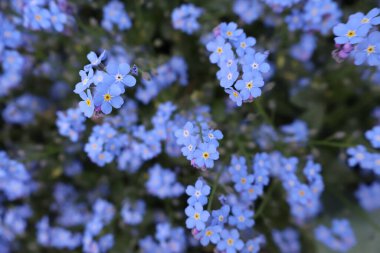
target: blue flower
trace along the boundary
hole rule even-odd
[[[125,199],[123,204],[121,212],[121,215],[125,224],[134,225],[140,224],[144,219],[144,217],[146,210],[146,205],[144,201],[142,200],[138,200],[134,203],[127,199]]]
[[[231,175],[240,174],[246,175],[247,173],[247,169],[246,160],[244,156],[239,156],[233,155],[231,161],[230,165],[228,168],[228,170]]]
[[[366,149],[363,145],[359,145],[357,146],[348,148],[347,150],[347,154],[350,156],[348,160],[348,163],[350,167],[353,167],[359,164],[362,166],[363,162],[368,158],[368,153]]]
[[[234,102],[235,102],[237,106],[241,106],[242,104],[243,99],[242,96],[239,91],[237,91],[233,89],[227,89],[224,91],[229,94],[229,98]]]
[[[312,194],[308,186],[304,184],[298,184],[290,190],[290,197],[291,201],[297,202],[301,204],[306,205],[310,198],[311,198]]]
[[[287,228],[281,231],[275,230],[273,230],[272,233],[273,240],[278,247],[282,253],[289,252],[301,252],[301,246],[299,238],[299,234],[298,231],[292,228]]]
[[[212,168],[214,165],[214,160],[220,159],[219,158],[219,154],[217,150],[216,149],[215,145],[206,143],[201,143],[197,148],[194,153],[195,163],[198,167],[202,168],[206,167],[207,168]]]
[[[232,213],[233,215],[229,217],[229,223],[231,226],[235,226],[240,230],[242,230],[246,228],[250,228],[254,226],[255,223],[253,219],[254,212],[245,208],[238,206],[234,206],[232,209]]]
[[[242,253],[258,253],[260,250],[260,244],[264,244],[265,242],[265,237],[261,235],[253,239],[247,241],[243,250]]]
[[[236,42],[233,42],[236,48],[236,51],[237,55],[241,57],[245,55],[246,54],[254,54],[255,52],[254,48],[253,47],[256,43],[256,39],[253,37],[245,37],[247,36],[243,33],[238,39]]]
[[[202,231],[198,234],[196,235],[196,239],[200,239],[200,242],[202,246],[207,246],[210,242],[210,240],[213,244],[217,244],[220,240],[220,234],[222,230],[222,227],[219,225],[215,225],[213,226],[209,226],[207,227]]]
[[[304,174],[309,181],[310,182],[314,181],[318,176],[320,176],[321,169],[321,165],[313,162],[312,160],[308,160],[304,169]]]
[[[186,156],[187,159],[190,160],[194,159],[194,152],[196,149],[198,142],[198,138],[191,136],[189,140],[187,142],[184,147],[181,148],[181,151],[184,156]]]
[[[225,42],[225,41],[222,37],[218,37],[213,41],[209,42],[206,47],[208,51],[212,52],[209,58],[210,58],[211,63],[218,63],[222,58],[227,56],[233,54],[232,50],[231,49],[231,44]]]
[[[380,126],[376,126],[370,130],[366,131],[365,136],[371,143],[374,148],[380,148]]]
[[[369,30],[370,26],[361,26],[361,23],[354,20],[353,21],[349,21],[346,25],[341,23],[337,25],[333,28],[333,31],[336,36],[335,41],[336,44],[345,44],[347,43],[352,44],[356,44],[362,41],[367,34]]]
[[[230,230],[224,229],[221,233],[221,235],[222,239],[218,242],[217,247],[218,250],[224,251],[227,253],[235,253],[243,249],[244,245],[243,241],[240,238],[239,232],[235,229]]]
[[[124,93],[125,92],[124,85],[128,87],[133,87],[136,83],[136,78],[131,75],[129,75],[130,70],[130,66],[126,63],[122,63],[118,65],[116,62],[111,62],[107,65],[106,69],[108,74],[106,77],[106,82],[112,84],[118,84],[120,88],[122,93]]]
[[[363,26],[367,26],[371,27],[371,25],[379,25],[380,23],[380,17],[378,16],[380,13],[380,9],[378,8],[373,8],[373,9],[369,11],[367,15],[362,14],[364,13],[359,12],[354,14],[349,17],[349,21],[351,21],[355,23],[359,23]]]
[[[221,23],[220,26],[220,32],[222,37],[229,40],[234,41],[238,39],[239,37],[243,32],[243,30],[241,29],[237,29],[237,24],[233,22],[229,22],[231,23]]]
[[[356,243],[356,238],[354,233],[348,220],[342,219],[333,219],[331,228],[327,228],[326,226],[321,225],[316,228],[314,232],[316,239],[322,243],[327,247],[331,248],[333,250],[342,252],[346,252],[352,248]]]
[[[82,70],[79,73],[79,74],[81,78],[81,82],[80,82],[76,84],[74,92],[78,94],[82,93],[85,89],[89,88],[92,83],[93,83],[93,79],[94,71],[91,69],[90,68],[87,74],[86,71]]]
[[[90,118],[93,114],[95,106],[94,105],[93,98],[90,90],[87,90],[87,94],[83,92],[81,94],[80,92],[80,97],[84,100],[80,102],[79,103],[79,107],[81,111],[85,114],[85,116]]]
[[[49,29],[51,25],[50,20],[50,13],[47,9],[41,8],[35,5],[28,5],[30,6],[26,6],[25,11],[24,18],[25,18],[24,22],[26,26],[31,28],[35,30],[48,29]]]
[[[126,12],[124,8],[124,6],[120,1],[114,0],[108,3],[108,4],[104,6],[103,10],[103,14],[102,27],[103,27],[108,31],[112,31],[113,25],[117,25],[118,29],[122,31],[131,28],[132,24],[130,18]]]
[[[188,206],[185,210],[185,212],[188,217],[186,220],[186,228],[191,229],[195,228],[199,231],[201,231],[205,228],[205,224],[208,220],[210,215],[208,211],[203,210],[203,206],[199,203],[198,202],[193,206]]]
[[[212,218],[213,216],[212,224],[224,224],[228,222],[228,219],[230,211],[230,206],[228,205],[223,205],[220,209],[212,211]]]
[[[234,183],[234,187],[237,192],[241,192],[248,189],[249,185],[254,182],[254,176],[250,174],[242,173],[238,173],[240,174],[234,173],[236,174],[232,174],[232,179],[235,184]]]
[[[88,69],[92,67],[96,67],[105,59],[107,55],[105,49],[98,57],[95,52],[91,51],[91,52],[87,54],[87,58],[90,62],[90,64],[86,65],[84,68],[84,69]],[[101,72],[97,72],[97,74],[99,73]],[[104,73],[103,71],[102,73]]]
[[[206,184],[205,184],[203,180],[199,179],[198,179],[195,184],[195,187],[191,185],[189,185],[186,189],[186,194],[190,196],[190,197],[187,202],[189,205],[193,205],[198,202],[199,203],[202,205],[203,205],[207,204],[208,200],[207,197],[210,193],[211,187]]]
[[[268,56],[268,53],[261,53],[257,52],[259,53],[245,55],[244,59],[243,72],[246,73],[251,73],[251,72],[255,75],[262,75],[263,73],[267,73],[270,69],[270,68],[269,64],[265,61]]]
[[[218,80],[219,78],[221,87],[225,88],[229,88],[234,84],[237,79],[239,75],[239,73],[236,68],[222,68],[221,70],[217,72]]]
[[[259,97],[261,94],[261,89],[260,89],[264,84],[264,82],[261,75],[254,74],[254,72],[248,72],[243,75],[243,80],[238,80],[235,86],[240,92],[242,96],[243,100],[245,100]]]
[[[65,13],[61,11],[55,2],[51,1],[49,2],[50,14],[50,18],[51,24],[57,32],[62,32],[67,21],[67,17]]]
[[[199,30],[200,26],[197,20],[202,13],[204,13],[202,9],[197,7],[192,4],[183,4],[179,7],[174,9],[171,15],[172,24],[174,28],[174,29],[181,30],[188,34],[192,34],[196,31]]]
[[[354,56],[355,58],[355,63],[356,65],[360,65],[366,62],[371,66],[375,66],[380,65],[380,32],[376,31],[371,33],[370,33],[368,37],[361,42],[360,42],[356,48]]]
[[[109,85],[104,83],[98,85],[97,88],[94,101],[96,106],[100,106],[101,110],[104,114],[108,114],[112,112],[112,107],[117,108],[117,109],[121,107],[124,102],[120,95],[122,92],[119,86],[115,85]]]
[[[223,135],[221,131],[219,130],[210,130],[206,132],[204,137],[204,141],[217,147],[219,146],[219,144],[218,140],[221,140],[223,137]]]
[[[175,133],[176,138],[177,136],[177,144],[182,145],[186,145],[190,143],[191,139],[191,138],[195,132],[194,126],[192,122],[187,122],[183,128],[184,129],[178,129]],[[193,148],[195,148],[194,146]]]

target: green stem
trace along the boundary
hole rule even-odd
[[[273,124],[270,118],[266,112],[265,111],[261,103],[261,100],[260,99],[256,99],[258,100],[254,100],[256,101],[254,102],[257,108],[258,112],[263,118],[265,122],[273,126]]]
[[[348,143],[344,143],[336,142],[326,141],[310,140],[309,143],[309,145],[314,146],[324,146],[328,147],[343,148],[348,148],[353,146],[353,144]]]
[[[270,186],[265,196],[265,197],[254,216],[254,219],[257,219],[263,212],[265,208],[268,204],[270,199],[278,183],[275,180]]]
[[[204,142],[203,138],[203,134],[201,125],[197,120],[197,123],[196,123],[199,129],[200,133],[201,142],[203,143]]]
[[[214,201],[214,196],[219,184],[219,180],[222,174],[223,170],[222,168],[221,168],[217,175],[217,176],[214,181],[212,188],[211,194],[210,195],[209,202],[207,207],[207,211],[210,212],[212,207],[213,199]]]

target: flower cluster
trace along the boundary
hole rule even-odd
[[[307,34],[302,35],[302,36],[299,42],[291,47],[290,49],[290,53],[292,57],[302,62],[308,62],[312,56],[317,45],[317,41],[315,36],[312,34],[307,33]]]
[[[9,158],[6,152],[0,151],[0,192],[4,194],[5,198],[6,199],[11,201],[29,196],[32,193],[36,186],[34,183],[30,174],[23,164]]]
[[[341,252],[346,252],[353,247],[356,243],[356,238],[348,220],[342,219],[336,219],[332,221],[331,229],[322,225],[317,227],[315,230],[315,235],[316,239],[322,243],[327,247],[331,248],[333,250]]]
[[[82,111],[78,108],[70,108],[72,109],[68,109],[66,112],[58,111],[57,113],[57,117],[56,124],[58,128],[60,135],[67,137],[73,142],[77,142],[79,139],[80,135],[85,129],[85,118],[81,112]]]
[[[149,169],[148,176],[148,180],[145,185],[148,192],[152,195],[162,199],[167,198],[172,198],[180,196],[184,192],[184,188],[178,181],[177,183],[176,175],[173,171],[161,167],[161,166],[157,164]]]
[[[26,60],[24,56],[17,51],[15,49],[21,46],[22,42],[22,33],[18,30],[13,22],[4,16],[0,12],[0,53],[1,65],[2,73],[0,73],[0,97],[8,95],[11,90],[19,86],[22,79],[22,74],[26,64]]]
[[[138,119],[136,110],[137,104],[130,99],[122,108],[116,116],[107,118],[103,124],[95,126],[85,146],[85,150],[92,161],[98,165],[103,166],[110,163],[116,159],[120,170],[127,170],[134,173],[144,161],[152,159],[162,151],[161,142],[166,140],[168,152],[175,144],[175,139],[169,128],[175,128],[175,121],[169,120],[176,108],[171,102],[160,104],[156,114],[152,118],[153,129],[147,130],[144,125],[138,125],[137,122]],[[175,156],[178,152],[173,151],[168,153]]]
[[[12,124],[28,125],[36,120],[36,114],[44,111],[49,107],[47,102],[44,98],[38,97],[27,93],[15,98],[12,102],[8,103],[2,113],[3,118],[7,123]]]
[[[220,130],[209,129],[208,125],[205,123],[192,122],[188,121],[181,130],[180,128],[174,133],[177,138],[177,144],[181,145],[183,146],[181,150],[183,155],[189,160],[194,167],[202,169],[214,167],[214,161],[219,159],[219,153],[217,149],[219,145],[219,140],[223,139],[223,135]]]
[[[298,232],[294,229],[289,227],[283,230],[273,230],[272,232],[272,236],[274,241],[279,249],[281,253],[300,253],[301,251],[301,246],[299,238],[300,236]]]
[[[347,149],[347,153],[349,156],[348,160],[348,164],[350,167],[354,167],[358,165],[361,168],[366,171],[371,171],[377,175],[380,175],[380,154],[375,152],[368,151],[366,147],[362,145],[358,145]],[[369,130],[365,133],[365,137],[369,140],[373,148],[380,148],[380,127],[376,125],[373,129]]]
[[[302,0],[262,0],[264,3],[271,7],[274,11],[279,12],[283,11],[286,8],[292,7],[294,5],[300,2]]]
[[[203,179],[198,179],[194,186],[191,185],[187,187],[186,192],[189,197],[187,201],[188,205],[185,211],[187,216],[186,225],[187,228],[192,230],[195,239],[199,240],[199,241],[202,246],[206,246],[211,243],[214,244],[219,251],[234,252],[259,252],[261,244],[265,243],[265,239],[261,236],[258,236],[254,239],[249,240],[244,243],[241,239],[239,232],[239,229],[242,233],[248,229],[252,229],[254,222],[253,218],[254,212],[248,208],[248,202],[240,204],[234,202],[234,206],[231,208],[232,204],[223,204],[221,208],[216,210],[212,210],[211,216],[208,210],[204,210],[205,205],[208,203],[208,199],[211,189],[204,181]],[[262,179],[260,175],[256,175],[256,180],[259,181]]]
[[[149,77],[142,80],[142,84],[137,88],[136,97],[138,100],[145,104],[147,104],[160,93],[161,90],[167,88],[173,84],[177,81],[183,86],[187,85],[188,80],[187,71],[187,65],[184,59],[178,56],[174,56],[167,62],[157,67]]]
[[[366,15],[360,12],[350,15],[347,23],[341,23],[335,26],[334,29],[336,48],[337,48],[334,52],[334,56],[340,61],[352,56],[353,56],[355,65],[361,65],[366,63],[370,66],[380,66],[380,51],[377,49],[380,48],[380,32],[376,30],[377,27],[380,23],[380,8],[374,8],[366,14]]]
[[[368,148],[363,145],[358,145],[347,149],[347,153],[348,157],[347,161],[349,166],[353,168],[358,167],[360,168],[362,173],[366,175],[380,175],[380,153],[376,152],[375,148],[376,149],[380,147],[380,126],[375,126],[370,130],[366,131],[365,134],[366,139],[370,142],[373,149],[369,147]],[[372,211],[380,209],[380,199],[377,197],[380,190],[380,186],[378,180],[369,185],[361,184],[356,191],[355,195],[359,203],[362,208],[368,211]],[[374,150],[373,153],[369,150]]]
[[[206,44],[207,50],[212,53],[209,58],[211,63],[217,64],[220,69],[217,73],[217,77],[220,82],[220,86],[225,89],[225,92],[229,94],[230,99],[236,103],[236,105],[241,106],[243,102],[250,102],[255,98],[261,96],[261,89],[264,84],[264,74],[269,73],[270,67],[266,60],[268,56],[269,52],[259,53],[253,48],[256,43],[256,39],[252,37],[247,37],[243,30],[238,28],[236,23],[231,22],[229,23],[221,23],[218,27],[214,29],[214,38]]]
[[[370,212],[370,211],[374,211],[380,209],[380,197],[379,199],[380,193],[380,184],[379,182],[375,182],[370,185],[361,184],[355,193],[356,198],[357,198],[359,203],[362,208]]]
[[[61,249],[67,249],[72,250],[82,246],[84,253],[91,253],[95,252],[106,253],[113,245],[113,234],[103,234],[102,232],[103,228],[111,222],[115,214],[115,210],[112,204],[104,200],[99,198],[94,202],[92,213],[86,210],[84,206],[75,204],[77,197],[75,189],[71,186],[59,184],[55,190],[55,200],[56,202],[54,208],[59,210],[60,214],[58,218],[58,222],[61,226],[51,226],[49,218],[45,216],[37,223],[37,239],[40,244],[45,247]],[[83,234],[78,232],[72,232],[68,229],[67,229],[62,226],[68,227],[78,226],[79,225],[84,225],[84,230]],[[99,236],[99,241],[94,239]]]
[[[129,199],[125,199],[122,206],[121,215],[125,224],[132,225],[137,225],[141,223],[144,219],[144,217],[146,210],[146,205],[144,201],[140,199],[134,202],[130,201]]]
[[[321,166],[311,160],[308,160],[303,170],[303,173],[307,180],[307,183],[304,183],[299,180],[297,176],[297,172],[298,158],[294,157],[287,158],[283,156],[280,160],[283,169],[279,172],[279,176],[282,182],[283,186],[287,193],[287,200],[290,206],[291,213],[296,220],[301,223],[307,219],[316,216],[320,210],[320,197],[324,188],[323,180],[321,174]]]
[[[33,215],[32,211],[30,207],[26,205],[21,205],[19,206],[15,206],[8,208],[2,206],[0,210],[0,222],[1,226],[0,239],[0,251],[6,253],[13,251],[14,242],[17,236],[21,236],[25,234],[27,227],[27,220]]]
[[[66,12],[66,4],[62,3],[58,3],[59,1],[52,0],[50,1],[43,0],[39,1],[18,1],[19,4],[14,4],[13,6],[14,10],[22,16],[22,25],[26,28],[34,30],[44,30],[49,31],[54,30],[58,32],[63,32],[65,25],[67,25],[69,21],[70,17]]]
[[[131,69],[128,63],[121,63],[119,64],[115,61],[110,60],[106,67],[102,68],[102,62],[106,57],[106,52],[104,52],[98,57],[94,52],[90,52],[87,57],[91,64],[86,65],[79,73],[81,80],[75,87],[74,92],[80,96],[84,100],[79,103],[79,107],[86,117],[92,117],[94,110],[97,115],[100,113],[110,114],[113,108],[119,109],[123,105],[124,101],[121,95],[125,93],[125,87],[132,87],[136,84],[136,80],[133,76],[129,74]]]
[[[101,23],[102,27],[108,31],[112,31],[114,26],[116,26],[120,31],[124,31],[130,29],[132,25],[132,22],[124,7],[124,4],[117,0],[113,0],[103,7],[103,19]]]
[[[139,245],[142,253],[161,252],[176,253],[185,252],[187,247],[187,239],[185,235],[185,230],[181,227],[173,227],[167,222],[159,222],[156,226],[156,230],[155,237],[149,236],[144,238],[139,241]]]
[[[250,24],[252,23],[259,18],[262,13],[264,8],[262,3],[258,0],[235,0],[233,7],[234,12],[237,14],[244,23]]]
[[[188,34],[192,34],[200,28],[200,25],[197,20],[202,14],[203,10],[199,8],[192,4],[184,4],[174,9],[171,15],[172,23],[174,29],[180,30]]]
[[[305,32],[318,32],[324,35],[328,35],[333,27],[338,23],[341,16],[342,12],[339,8],[337,3],[332,0],[322,0],[320,1],[314,0],[310,1],[306,1],[301,10],[296,8],[292,10],[291,14],[286,17],[285,20],[287,24],[290,31],[301,30]]]

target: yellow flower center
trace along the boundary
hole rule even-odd
[[[240,222],[244,222],[245,221],[245,217],[243,216],[239,216],[238,219]]]
[[[302,198],[305,194],[306,193],[302,190],[301,191],[300,189],[299,194]]]
[[[247,191],[251,194],[255,193],[254,192],[254,190],[255,189],[251,188]]]
[[[218,218],[218,219],[221,223],[224,219],[224,216],[220,215]]]
[[[374,53],[375,51],[375,46],[373,45],[369,45],[366,50],[367,53],[370,54]]]
[[[233,245],[234,241],[232,238],[230,238],[227,240],[227,244],[230,246]]]
[[[246,83],[246,87],[247,89],[251,89],[253,86],[253,84],[251,80],[250,82]]]
[[[86,101],[85,101],[88,106],[91,106],[91,100],[90,99],[86,99]]]
[[[233,94],[234,97],[238,97],[239,93],[238,95],[238,92],[234,91]]]
[[[349,30],[346,35],[347,35],[347,37],[351,38],[355,36],[356,36],[356,31],[354,30]]]
[[[246,183],[246,178],[241,178],[241,183],[244,184]]]
[[[194,215],[194,219],[199,220],[200,218],[200,214],[199,213],[195,213]]]
[[[364,17],[361,21],[361,23],[365,24],[363,23],[369,23],[370,20],[368,18]]]
[[[227,36],[231,37],[229,36],[232,36],[233,33],[231,31],[227,31],[226,35],[227,33]]]
[[[241,42],[240,45],[242,49],[243,47],[243,49],[247,47],[245,46],[247,46],[245,42]]]
[[[205,234],[207,235],[205,236],[210,236],[214,233],[211,232],[213,231],[207,230]]]
[[[217,53],[220,54],[224,53],[223,52],[223,49],[220,47],[217,48]]]
[[[41,21],[42,17],[41,15],[37,14],[35,16],[35,20],[40,21]]]
[[[100,155],[98,156],[100,160],[102,160],[106,157],[105,156],[102,152],[102,154],[98,154]]]
[[[104,100],[108,102],[111,100],[111,95],[108,93],[104,95]]]
[[[208,152],[204,152],[202,155],[204,159],[208,159],[209,157],[209,153]]]

